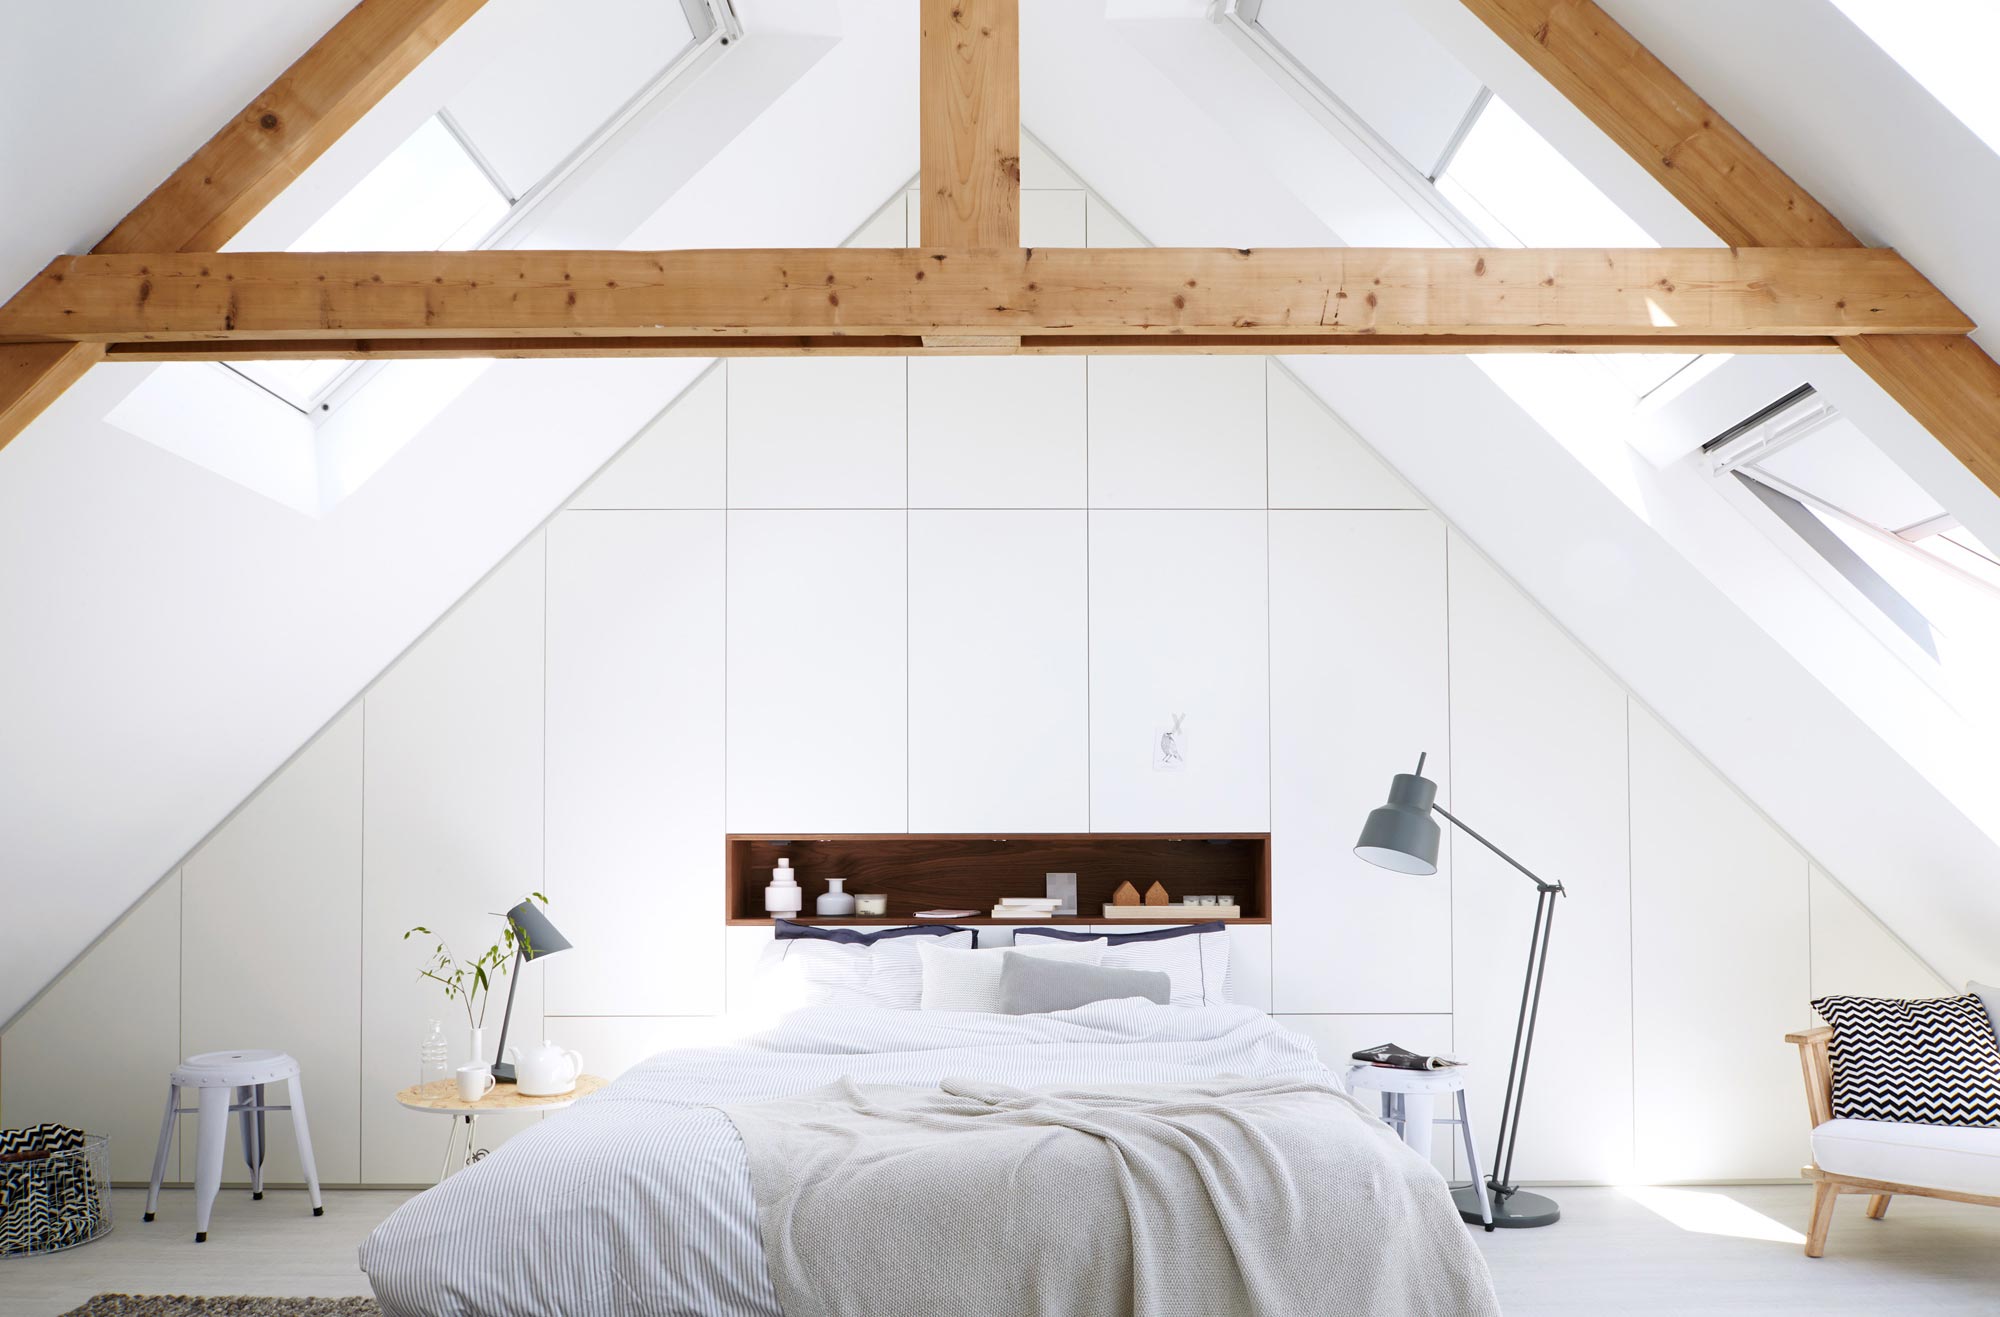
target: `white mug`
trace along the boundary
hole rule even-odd
[[[469,1064],[456,1069],[459,1099],[469,1103],[477,1102],[491,1092],[497,1083],[488,1066],[483,1064]]]

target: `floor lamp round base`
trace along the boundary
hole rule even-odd
[[[1551,1198],[1530,1192],[1518,1190],[1510,1194],[1492,1196],[1493,1227],[1509,1229],[1542,1227],[1553,1224],[1560,1219],[1560,1208]],[[1483,1224],[1476,1186],[1469,1185],[1452,1190],[1452,1196],[1463,1220],[1473,1224]]]

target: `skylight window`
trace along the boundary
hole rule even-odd
[[[2000,561],[1856,426],[1807,386],[1785,397],[1704,447],[1713,473],[1740,481],[1814,557],[1852,590],[1842,597],[1879,631],[1886,620],[1935,665],[1929,673],[1961,708],[1991,721],[1998,712],[1980,689],[2000,658]]]
[[[1494,246],[1537,247],[1657,247],[1655,240],[1503,101],[1489,95],[1444,161],[1434,181],[1439,191]],[[1641,399],[1649,395],[1700,358],[1683,354],[1612,354],[1593,358]]]
[[[1837,7],[1940,102],[1991,147],[2000,151],[2000,90],[1992,74],[1992,52],[2000,43],[2000,8],[1990,0],[1832,0]]]
[[[512,203],[441,113],[427,120],[288,247],[293,251],[347,251],[466,250],[479,244],[507,214]],[[301,411],[311,411],[352,366],[342,359],[244,360],[233,365],[240,374]]]

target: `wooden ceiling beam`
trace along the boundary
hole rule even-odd
[[[303,359],[388,360],[694,357],[1022,355],[1242,355],[1299,354],[1407,355],[1660,353],[1664,345],[1656,338],[1598,336],[1553,339],[1543,336],[1354,335],[1335,338],[1302,335],[1125,337],[1070,335],[1028,335],[1010,339],[1002,350],[987,342],[955,343],[918,335],[777,337],[598,336],[594,337],[423,338],[131,342],[108,345],[106,360],[139,363]],[[1837,354],[1841,349],[1830,336],[1676,339],[1670,347],[1680,353]]]
[[[1164,343],[1188,334],[1248,343],[1280,336],[1333,339],[1366,336],[1511,337],[1558,347],[1566,340],[1631,337],[1671,352],[1676,341],[1963,333],[1971,322],[1893,252],[1882,249],[1082,249],[947,252],[913,249],[379,253],[269,253],[90,255],[59,258],[0,311],[0,341],[132,342],[423,338],[950,336],[953,346],[997,349],[992,338],[1026,335],[1094,336]]]
[[[224,244],[482,5],[486,0],[361,0],[345,17],[159,186],[92,250],[99,253],[214,250]],[[88,369],[101,353],[78,349],[57,351],[0,346],[0,449]]]
[[[947,249],[1004,249],[1020,247],[1019,0],[922,0],[920,72],[920,246]]]
[[[1859,249],[1862,243],[1850,230],[1591,0],[1463,0],[1466,6],[1725,242],[1732,245]],[[2000,493],[2000,365],[1968,337],[1927,338],[1893,345],[1843,336],[1841,349],[1988,486]]]

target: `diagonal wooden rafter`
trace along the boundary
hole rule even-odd
[[[484,4],[486,0],[360,0],[348,14],[145,199],[92,250],[98,253],[205,251],[219,248]],[[0,448],[104,355],[99,349],[73,345],[0,346]]]
[[[1859,249],[1863,245],[1837,218],[1760,151],[1592,0],[1463,0],[1467,7],[1725,242],[1735,246]],[[1985,484],[2000,493],[2000,364],[1964,335],[1889,342],[1870,337],[1842,338],[1839,347]]]

